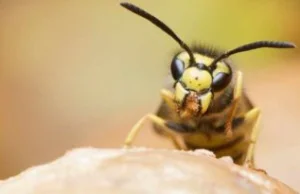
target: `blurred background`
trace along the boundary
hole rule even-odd
[[[144,115],[157,109],[160,101],[159,91],[164,85],[172,56],[179,47],[172,39],[151,24],[120,7],[119,1],[105,0],[72,1],[28,0],[1,0],[0,5],[0,162],[0,180],[14,175],[29,167],[51,161],[73,148],[84,146],[105,147],[120,147],[133,124]],[[261,126],[262,129],[257,146],[256,158],[259,167],[267,170],[269,174],[281,180],[299,191],[300,157],[300,125],[299,121],[300,109],[300,75],[300,50],[284,50],[262,49],[237,55],[231,57],[245,74],[245,87],[254,103],[262,109],[263,115]],[[300,46],[300,0],[263,0],[259,1],[237,0],[195,0],[185,1],[175,0],[153,1],[131,0],[136,4],[158,17],[171,27],[184,40],[189,44],[202,43],[214,45],[221,48],[228,49],[253,41],[264,39],[293,41]],[[155,135],[147,124],[134,145],[163,148],[173,147],[170,142]]]

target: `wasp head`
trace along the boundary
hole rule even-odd
[[[181,117],[197,116],[205,114],[211,105],[214,97],[214,93],[223,89],[230,83],[231,79],[231,70],[230,66],[223,62],[220,62],[213,66],[210,66],[213,59],[199,54],[197,53],[193,53],[194,59],[196,61],[192,62],[189,58],[188,53],[183,52],[175,56],[171,64],[171,72],[173,77],[175,81],[174,85],[175,93],[175,101],[178,106],[178,112]]]

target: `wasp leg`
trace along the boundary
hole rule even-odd
[[[250,137],[250,143],[247,150],[246,157],[244,161],[244,166],[245,166],[256,169],[255,168],[254,155],[255,146],[260,130],[259,130],[260,128],[258,127],[260,118],[260,111],[258,108],[254,108],[247,113],[246,113],[245,117],[245,121],[250,123],[252,122],[254,123]]]
[[[141,129],[143,125],[146,121],[148,119],[150,120],[156,125],[164,131],[164,135],[165,135],[173,142],[174,146],[178,149],[185,149],[185,146],[182,145],[175,136],[174,134],[167,130],[168,129],[167,125],[167,121],[160,117],[156,115],[152,114],[148,114],[139,120],[133,127],[127,136],[126,141],[125,139],[124,147],[130,147],[135,138]],[[175,110],[177,109],[177,105],[174,101],[174,94],[170,91],[162,88],[161,92],[161,96],[166,103],[166,104],[170,109]]]
[[[125,141],[124,146],[125,148],[130,147],[131,147],[132,143],[142,128],[143,124],[149,119],[150,120],[155,124],[163,129],[166,129],[167,127],[166,123],[168,123],[165,120],[153,114],[148,114],[139,120],[133,127],[127,136]],[[177,149],[184,149],[179,142],[176,137],[167,130],[165,130],[167,137],[171,139]]]
[[[174,94],[170,91],[166,89],[162,89],[160,92],[162,97],[166,104],[171,110],[176,111],[177,111],[178,107],[174,100],[175,98]],[[174,146],[178,149],[186,149],[186,146],[183,145],[179,143],[177,139],[173,134],[166,132],[165,135],[173,142]],[[165,124],[163,125],[166,125],[166,121]],[[164,131],[166,131],[165,129]]]
[[[177,109],[177,105],[174,100],[174,98],[175,98],[173,93],[171,91],[164,89],[162,89],[161,92],[161,96],[166,103],[168,107],[172,109],[172,110],[176,110]]]
[[[232,135],[232,121],[234,117],[238,103],[242,93],[242,76],[243,78],[242,72],[238,71],[234,90],[233,101],[232,105],[229,111],[228,117],[225,124],[225,132],[226,136],[231,137]]]

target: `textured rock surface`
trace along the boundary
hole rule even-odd
[[[19,175],[0,182],[0,194],[48,194],[52,193],[59,194],[82,194],[86,193],[93,194],[108,194],[163,193],[199,193],[203,194],[210,193],[218,193],[227,194],[240,193],[238,194],[249,193],[253,194],[260,193],[296,193],[285,185],[260,173],[234,165],[229,158],[215,159],[213,154],[207,151],[203,150],[192,152],[187,152],[164,150],[142,149],[144,148],[126,150],[124,149],[106,149],[83,148],[70,151],[64,156],[48,164],[30,168]]]

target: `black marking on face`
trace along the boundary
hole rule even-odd
[[[202,70],[206,70],[207,71],[211,74],[212,71],[211,70],[208,66],[203,63],[196,63],[195,65],[198,69]]]

